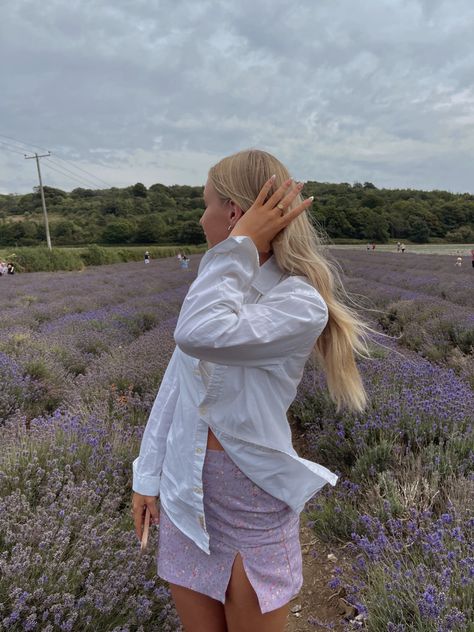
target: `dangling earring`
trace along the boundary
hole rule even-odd
[[[229,231],[232,229],[232,225],[231,224],[228,228],[228,232]]]

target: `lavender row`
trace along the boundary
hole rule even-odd
[[[4,385],[0,399],[4,412],[0,469],[0,623],[6,630],[175,630],[178,626],[165,589],[157,580],[151,555],[139,556],[128,511],[131,488],[131,461],[137,451],[142,429],[173,347],[172,335],[179,305],[196,270],[198,258],[193,258],[189,274],[177,269],[175,260],[152,262],[153,278],[136,263],[91,270],[88,282],[81,273],[28,275],[26,285],[8,285],[9,304],[0,328],[0,380]],[[371,630],[463,630],[472,616],[472,550],[469,544],[470,517],[467,512],[472,496],[472,391],[454,370],[434,365],[416,353],[400,349],[394,342],[380,339],[389,349],[374,344],[373,359],[360,364],[372,400],[366,415],[336,415],[328,397],[321,371],[308,366],[293,409],[314,459],[341,473],[341,483],[318,494],[309,510],[314,528],[321,537],[353,542],[355,562],[351,584],[337,572],[331,584],[344,582]],[[397,292],[414,292],[375,282],[359,286],[382,309]],[[39,316],[28,296],[39,297],[49,286],[52,291]],[[424,304],[416,292],[405,303],[421,309]],[[453,319],[464,308],[458,307],[450,312]]]
[[[319,536],[330,541],[351,542],[354,558],[352,578],[344,577],[338,568],[330,584],[335,589],[343,583],[352,601],[366,618],[367,629],[376,632],[390,630],[394,632],[436,630],[446,632],[466,630],[474,618],[472,595],[474,576],[472,497],[473,490],[474,444],[473,422],[474,396],[472,389],[450,369],[434,365],[412,353],[399,354],[394,344],[378,347],[375,358],[360,363],[371,404],[366,414],[337,414],[327,396],[321,372],[317,368],[307,369],[292,410],[305,434],[311,456],[342,475],[339,484],[320,493],[308,507],[309,522]]]
[[[460,268],[455,265],[456,258],[444,255],[425,255],[373,252],[364,253],[359,251],[347,250],[333,250],[332,253],[340,265],[346,276],[364,278],[369,284],[373,281],[441,299],[462,306],[474,307],[474,268],[470,265],[470,261],[465,261]]]

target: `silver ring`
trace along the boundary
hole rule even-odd
[[[283,211],[285,210],[285,207],[280,203],[278,203],[277,205],[277,209],[278,208]]]

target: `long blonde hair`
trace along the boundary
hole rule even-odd
[[[336,264],[321,254],[325,237],[313,226],[308,213],[303,212],[275,237],[271,245],[278,267],[291,275],[301,275],[306,276],[327,303],[329,316],[328,323],[315,344],[314,352],[325,371],[329,394],[339,410],[344,407],[354,411],[362,411],[367,405],[367,395],[355,359],[356,355],[370,357],[367,344],[369,332],[374,331],[362,319],[355,310],[343,303],[348,296],[343,286]],[[234,201],[245,213],[255,200],[263,185],[272,175],[276,175],[275,184],[269,195],[291,176],[286,167],[272,155],[264,151],[252,149],[236,153],[223,159],[209,170],[209,179],[221,199]],[[290,208],[297,206],[304,199],[297,195]]]

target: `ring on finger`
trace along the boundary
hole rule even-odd
[[[276,206],[282,211],[286,210],[285,209],[285,207],[280,203],[279,202]]]

